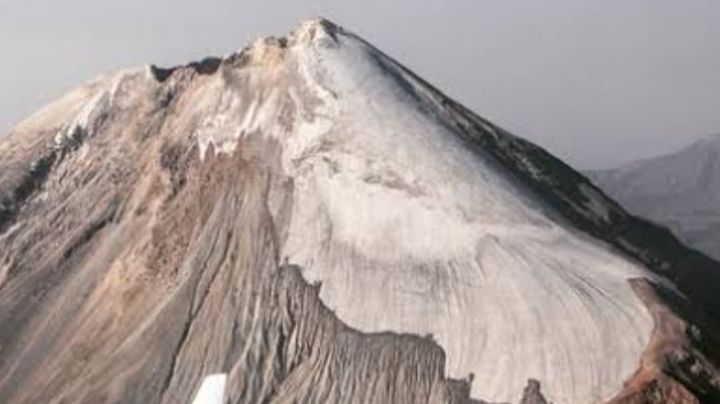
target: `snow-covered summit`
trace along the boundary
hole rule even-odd
[[[294,38],[301,42],[310,42],[318,40],[335,39],[338,34],[344,29],[324,17],[314,17],[301,22],[298,27],[289,37]]]
[[[293,207],[280,255],[305,269],[303,274],[310,282],[322,282],[320,297],[346,324],[363,331],[432,334],[447,353],[447,372],[457,379],[474,373],[473,396],[494,401],[512,401],[530,377],[541,380],[550,399],[557,403],[594,402],[610,398],[637,369],[637,360],[650,338],[652,318],[632,289],[628,279],[647,276],[645,270],[602,244],[579,234],[540,198],[514,178],[485,150],[469,147],[461,132],[463,123],[447,105],[443,96],[362,39],[321,19],[302,24],[287,40],[262,40],[243,52],[248,59],[239,70],[230,64],[198,86],[188,118],[199,121],[195,134],[204,159],[209,149],[232,156],[246,139],[265,138],[280,144],[282,172],[293,181]]]

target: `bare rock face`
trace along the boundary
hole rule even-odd
[[[520,404],[547,404],[547,402],[542,395],[540,382],[536,380],[529,380],[527,386],[524,391]]]
[[[286,38],[262,40],[239,53],[169,69],[154,67],[129,70],[95,80],[38,112],[0,141],[0,403],[187,403],[208,374],[227,373],[228,403],[653,403],[717,402],[720,392],[717,368],[720,270],[717,263],[684,247],[670,233],[629,215],[580,175],[539,148],[476,116],[358,37],[324,20],[308,21]]]

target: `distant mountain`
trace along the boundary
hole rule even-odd
[[[620,202],[633,213],[640,215],[667,226],[687,244],[698,249],[720,260],[720,134],[705,138],[678,152],[668,155],[641,161],[617,169],[589,172],[589,176],[609,194]]]
[[[563,404],[626,403],[651,404],[720,402],[720,331],[719,263],[685,247],[666,230],[628,214],[579,173],[545,151],[474,114],[353,33],[324,20],[310,20],[285,38],[266,38],[237,53],[173,68],[143,67],[101,77],[36,113],[0,140],[0,403],[178,403],[291,404],[477,404],[482,403]]]

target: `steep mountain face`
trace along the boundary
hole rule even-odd
[[[0,141],[0,372],[1,403],[123,402],[188,403],[204,376],[226,373],[229,403],[683,403],[712,402],[720,397],[717,332],[720,302],[712,283],[720,281],[719,264],[682,246],[670,233],[629,215],[576,172],[537,147],[506,132],[460,106],[360,38],[322,19],[307,22],[286,38],[261,40],[239,53],[170,69],[153,67],[125,71],[93,81],[29,118]]]
[[[720,134],[702,140],[679,152],[669,155],[637,162],[617,169],[590,172],[589,175],[611,195],[618,200],[632,212],[667,226],[689,245],[715,258],[720,260]]]

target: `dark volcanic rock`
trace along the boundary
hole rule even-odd
[[[540,382],[536,380],[529,380],[528,385],[525,389],[520,404],[548,404],[544,397],[542,395]]]

